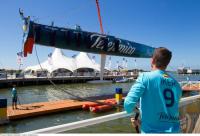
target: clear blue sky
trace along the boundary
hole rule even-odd
[[[200,0],[99,0],[103,22],[103,25],[105,32],[117,37],[157,47],[162,46],[169,48],[173,53],[173,58],[171,64],[170,64],[173,69],[183,64],[194,68],[200,68],[200,62],[198,61],[200,57]],[[16,53],[21,50],[22,32],[22,22],[19,16],[18,9],[22,8],[26,15],[30,15],[32,18],[37,19],[39,23],[50,24],[53,20],[55,26],[60,26],[73,27],[78,23],[84,30],[96,32],[100,32],[96,9],[95,0],[38,0],[22,0],[18,1],[8,0],[1,0],[0,9],[0,68],[17,68],[18,66],[16,62]],[[41,61],[46,60],[48,53],[52,52],[53,48],[37,46],[39,56]],[[25,58],[23,67],[31,65],[37,64],[35,53]],[[150,68],[149,59],[137,59],[137,67],[148,69]],[[128,64],[129,68],[134,68],[134,58],[127,58],[129,63]],[[122,57],[112,57],[113,67],[114,67],[117,60],[122,61]],[[66,50],[63,52],[68,56],[78,53],[76,52]],[[100,57],[96,57],[98,62]]]

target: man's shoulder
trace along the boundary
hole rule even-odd
[[[158,74],[156,72],[152,71],[148,72],[144,72],[139,75],[145,78],[152,78],[158,76]]]
[[[166,72],[164,75],[165,78],[167,78],[179,85],[180,85],[176,78],[171,74]],[[166,74],[166,77],[165,76]]]
[[[139,73],[139,78],[143,78],[141,79],[148,81],[146,80],[150,81],[154,81],[152,82],[159,81],[164,78],[169,78],[175,82],[178,83],[175,78],[174,78],[170,75],[168,73],[164,72],[163,73],[158,71],[151,71],[149,72],[144,72],[140,74]]]
[[[151,77],[152,77],[152,73],[150,72],[142,72],[141,74],[140,72],[137,80],[140,81],[144,82],[142,83],[148,82]]]

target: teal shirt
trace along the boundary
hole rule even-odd
[[[16,88],[12,88],[11,94],[12,92],[12,97],[17,97],[17,93]]]
[[[133,85],[124,101],[124,107],[127,112],[127,113],[131,113],[135,107],[138,101],[140,100],[140,104],[141,124],[141,132],[144,133],[176,133],[180,132],[179,109],[179,101],[182,95],[182,90],[178,82],[172,77],[165,72],[160,70],[155,70],[155,71],[143,73],[139,76],[135,84]]]

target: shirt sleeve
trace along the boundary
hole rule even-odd
[[[179,94],[179,102],[181,100],[182,96],[182,88],[178,82],[177,83],[178,89],[180,93]]]
[[[124,107],[127,113],[132,113],[134,108],[135,108],[135,106],[139,100],[139,99],[142,95],[146,89],[144,81],[145,79],[144,74],[141,74],[136,81],[136,82],[131,88],[125,99],[124,103]]]

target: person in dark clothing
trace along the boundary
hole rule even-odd
[[[13,110],[15,109],[19,109],[17,107],[17,96],[18,98],[17,94],[16,85],[13,85],[13,87],[11,91],[12,97],[12,106]]]

